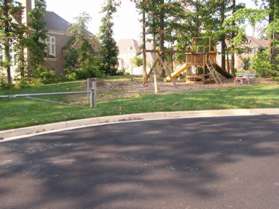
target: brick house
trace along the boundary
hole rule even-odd
[[[70,23],[57,14],[53,12],[49,11],[48,10],[45,17],[44,18],[44,22],[45,20],[48,33],[47,31],[47,56],[45,59],[45,66],[55,70],[58,74],[63,74],[64,70],[64,62],[63,49],[68,42],[70,40],[71,36],[68,32],[68,30],[71,25]],[[27,14],[31,11],[34,6],[34,1],[32,0],[21,0],[24,8],[23,17],[23,23],[27,24],[29,20],[29,18]]]
[[[44,18],[46,23],[47,31],[47,42],[46,40],[47,48],[47,55],[45,59],[45,66],[56,71],[59,75],[64,73],[64,56],[63,54],[64,48],[72,36],[69,34],[68,30],[72,23],[70,23],[57,14],[48,10]],[[34,0],[20,0],[24,9],[21,22],[26,25],[27,25],[29,21],[28,13],[34,8]],[[15,78],[16,74],[17,65],[16,61],[15,54],[12,49],[11,54],[12,60],[12,64],[11,69],[13,78]],[[3,59],[3,52],[0,45],[0,59],[4,60]],[[26,57],[28,54],[26,51]],[[13,46],[10,47],[13,48]]]

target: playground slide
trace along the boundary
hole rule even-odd
[[[169,81],[176,78],[183,72],[187,70],[188,70],[189,66],[188,64],[183,64],[183,65],[178,67],[171,75],[172,76],[170,76],[166,79]]]
[[[232,79],[233,77],[231,74],[224,70],[217,64],[213,64],[214,69],[223,76],[228,79]]]

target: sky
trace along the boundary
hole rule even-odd
[[[98,34],[102,16],[101,11],[102,7],[106,0],[81,0],[77,1],[71,0],[46,0],[47,4],[47,10],[55,12],[68,21],[73,22],[75,17],[76,17],[83,12],[87,12],[93,18],[89,26],[89,30],[95,34]],[[140,17],[136,9],[134,4],[129,0],[122,0],[122,4],[115,15],[114,20],[115,25],[114,26],[114,37],[116,40],[130,38],[134,39],[139,40],[141,31],[141,26],[139,21]],[[239,0],[239,2],[245,2],[247,6],[252,7],[253,5],[252,0]]]

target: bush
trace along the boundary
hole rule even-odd
[[[22,89],[25,88],[34,87],[38,87],[42,85],[42,83],[40,79],[32,78],[31,80],[26,78],[22,79],[21,79],[16,82],[16,88]]]
[[[90,59],[78,68],[69,68],[65,70],[65,72],[67,80],[78,80],[90,78],[95,77],[101,77],[105,74],[100,70],[100,65],[97,59]]]
[[[257,52],[257,53],[252,59],[252,67],[258,74],[259,75],[263,77],[267,77],[274,76],[274,72],[272,70],[272,64],[270,62],[270,56],[268,50],[264,50]]]
[[[60,81],[62,81],[65,79],[62,76],[58,75],[57,74],[54,70],[43,67],[41,67],[37,69],[35,73],[35,78],[40,79],[41,82],[45,84],[56,83]]]
[[[4,76],[0,76],[0,88],[3,89],[8,89],[12,87],[8,84],[8,83],[5,77]]]
[[[143,65],[143,58],[137,56],[133,58],[131,59],[133,60],[131,60],[134,66],[139,67]]]

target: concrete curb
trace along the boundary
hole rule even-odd
[[[83,128],[97,126],[116,124],[123,123],[134,122],[147,121],[166,120],[177,119],[198,118],[219,117],[242,116],[248,116],[271,115],[279,115],[279,108],[275,108],[273,109],[241,109],[219,110],[192,111],[170,112],[163,112],[149,113],[135,114],[115,116],[99,117],[79,120],[75,120],[63,122],[54,123],[23,128],[8,130],[4,131],[0,131],[0,142],[4,142],[39,135],[58,132]]]

